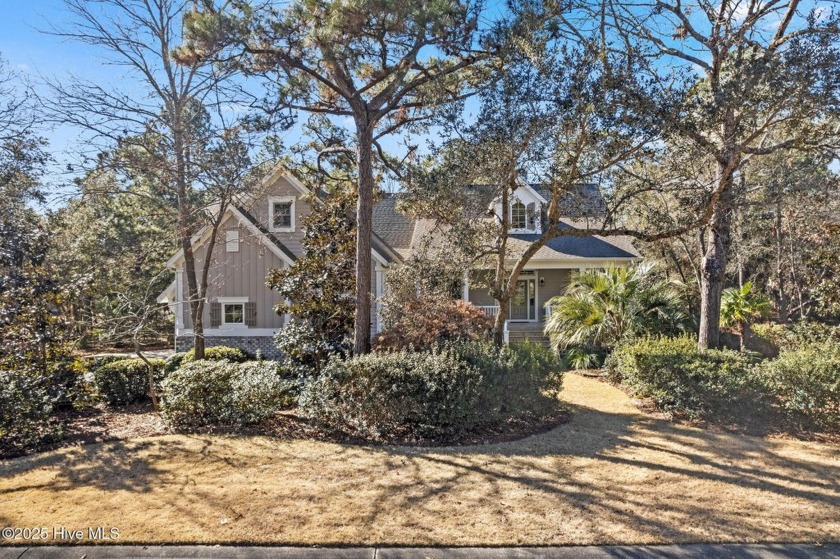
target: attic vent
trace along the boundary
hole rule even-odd
[[[226,252],[239,252],[240,248],[239,239],[239,230],[226,230]]]

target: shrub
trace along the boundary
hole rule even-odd
[[[751,372],[752,363],[747,355],[732,350],[716,350],[698,351],[695,340],[687,337],[674,338],[645,338],[619,346],[609,358],[607,364],[608,374],[614,379],[620,379],[634,389],[637,395],[651,398],[660,410],[691,418],[733,418],[748,410],[755,412],[766,400],[755,376]]]
[[[82,362],[88,371],[92,372],[100,367],[117,361],[120,361],[131,358],[125,355],[111,354],[104,354],[100,355],[87,356],[82,358]]]
[[[147,365],[142,359],[136,358],[115,361],[102,366],[93,372],[95,384],[105,402],[110,405],[125,405],[144,400],[150,396],[150,391]],[[153,374],[159,382],[165,364],[163,360],[153,359],[149,361],[153,368]]]
[[[275,337],[275,343],[282,354],[287,357],[286,361],[290,369],[294,371],[296,376],[303,377],[318,373],[330,356],[335,355],[345,357],[350,351],[350,338],[337,339],[337,337],[318,334],[308,322],[291,322],[279,330]]]
[[[52,400],[41,379],[27,375],[12,372],[0,371],[0,455],[13,455],[58,438],[60,431],[58,424],[51,416],[53,408]]]
[[[161,405],[162,414],[169,423],[180,426],[194,426],[220,424],[239,425],[258,423],[269,417],[279,409],[288,404],[296,385],[294,381],[282,380],[280,365],[269,361],[238,363],[223,361],[200,361],[187,364],[167,376],[162,384],[163,394]]]
[[[205,360],[212,361],[219,361],[224,360],[235,363],[242,363],[253,359],[250,355],[243,350],[239,348],[224,346],[205,347]],[[179,366],[193,362],[195,359],[195,350],[191,349],[182,356]]]
[[[575,370],[581,370],[592,369],[601,367],[604,363],[607,353],[604,349],[578,346],[561,351],[560,354],[561,358],[568,367]]]
[[[612,267],[602,271],[590,270],[573,276],[573,280],[562,295],[550,299],[551,311],[545,326],[545,333],[549,336],[554,347],[560,349],[579,347],[587,349],[610,349],[623,340],[639,336],[658,334],[673,334],[686,331],[690,321],[683,298],[676,285],[654,277],[651,264],[644,264],[629,268]]]
[[[75,405],[75,396],[78,386],[85,383],[84,375],[89,370],[84,359],[80,359],[69,356],[65,356],[48,364],[44,385],[54,405],[59,408],[67,408]]]
[[[830,343],[810,344],[797,350],[783,351],[777,359],[762,363],[759,368],[761,379],[770,392],[776,396],[792,420],[804,426],[835,430],[840,429],[840,345]]]
[[[379,350],[400,350],[412,347],[416,349],[426,349],[434,345],[455,340],[485,340],[493,326],[493,321],[479,308],[467,302],[440,295],[430,295],[425,297],[409,300],[403,304],[401,316],[378,335],[374,342],[374,349]]]
[[[186,355],[186,352],[181,352],[179,353],[175,353],[168,357],[165,361],[163,370],[166,375],[178,369],[182,364]]]
[[[524,417],[543,413],[557,405],[557,400],[549,392],[559,390],[561,382],[560,365],[557,356],[541,347],[532,344],[498,349],[487,343],[459,343],[422,352],[403,351],[364,355],[345,361],[332,359],[319,377],[310,379],[304,387],[299,403],[303,414],[346,434],[376,440],[394,440],[432,438],[453,438],[485,425],[495,424],[512,417]]]
[[[760,336],[782,350],[795,350],[807,345],[831,342],[840,345],[840,327],[829,325],[823,323],[810,321],[804,321],[785,325],[772,323],[757,324],[753,326],[753,333]]]

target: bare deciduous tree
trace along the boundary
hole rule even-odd
[[[245,93],[230,78],[231,72],[209,64],[178,65],[171,53],[181,41],[182,18],[189,3],[185,0],[64,0],[74,19],[68,28],[51,28],[49,33],[96,47],[114,67],[127,73],[125,89],[108,88],[76,76],[66,82],[53,80],[49,83],[55,99],[49,105],[56,119],[88,131],[91,144],[99,151],[93,161],[97,167],[111,167],[121,173],[126,194],[145,195],[149,202],[167,208],[176,214],[178,244],[183,252],[188,300],[193,327],[196,358],[204,358],[203,313],[207,291],[210,257],[198,270],[193,252],[193,239],[199,232],[209,229],[208,254],[212,254],[218,228],[227,208],[248,186],[246,178],[251,166],[247,136],[241,122],[235,116]],[[138,180],[148,181],[149,189],[131,189],[129,185]]]

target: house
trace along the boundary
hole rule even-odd
[[[204,318],[206,344],[235,346],[271,358],[280,357],[272,338],[292,317],[277,315],[273,309],[280,299],[276,292],[266,287],[265,277],[269,270],[291,266],[302,253],[301,219],[311,210],[312,197],[309,189],[281,166],[277,166],[264,180],[258,194],[246,205],[231,206],[224,215],[211,258],[209,282]],[[573,271],[617,265],[627,265],[640,256],[626,238],[574,237],[554,238],[538,251],[523,271],[507,324],[511,339],[524,336],[540,337],[545,313],[545,302],[563,291],[570,281]],[[375,334],[383,329],[379,315],[382,296],[387,288],[387,273],[411,256],[425,234],[431,230],[429,220],[414,219],[398,212],[396,195],[388,195],[375,205],[372,250],[372,330]],[[547,193],[538,186],[524,184],[515,191],[511,206],[511,228],[509,243],[516,251],[522,249],[540,235]],[[166,263],[175,273],[175,280],[157,299],[168,304],[175,317],[175,347],[179,352],[191,348],[193,333],[186,293],[183,253],[179,251]],[[564,225],[572,227],[603,212],[603,201],[595,185],[583,185],[580,190],[561,202]],[[499,309],[479,280],[485,270],[472,270],[464,276],[462,296],[493,317]],[[208,231],[202,231],[194,240],[195,262],[199,268],[207,257]]]

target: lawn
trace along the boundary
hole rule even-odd
[[[330,443],[251,437],[174,435],[85,446],[0,462],[0,526],[118,527],[124,542],[243,542],[309,544],[529,545],[722,541],[840,542],[840,445],[758,437],[702,430],[641,415],[621,391],[592,379],[567,374],[562,397],[575,412],[571,421],[552,431],[516,442],[446,449],[344,446]]]

